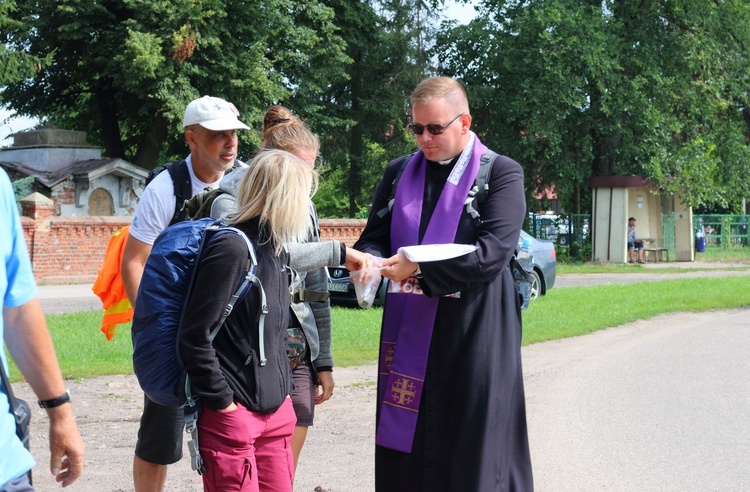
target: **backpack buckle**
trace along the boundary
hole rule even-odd
[[[190,435],[190,439],[188,441],[188,447],[190,455],[191,465],[192,470],[196,471],[200,476],[206,472],[202,458],[200,454],[197,423],[198,411],[185,412],[185,432]]]

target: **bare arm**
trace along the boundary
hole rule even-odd
[[[4,340],[13,359],[39,399],[44,400],[55,398],[64,394],[66,389],[57,360],[52,342],[39,301],[35,298],[24,304],[15,308],[3,307],[5,330]],[[46,410],[50,420],[49,438],[50,446],[50,471],[64,487],[70,485],[81,475],[83,466],[84,445],[78,429],[70,402],[54,408]]]
[[[320,385],[316,387],[316,391],[315,404],[317,405],[322,403],[326,401],[331,397],[333,390],[334,386],[334,382],[333,377],[331,371],[322,371],[318,373],[318,377]]]
[[[135,306],[136,297],[147,259],[153,246],[143,242],[130,235],[123,251],[121,267],[121,274],[126,293],[132,305]]]

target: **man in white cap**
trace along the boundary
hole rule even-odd
[[[129,236],[122,255],[121,274],[128,298],[134,305],[145,265],[155,239],[168,225],[187,219],[180,211],[183,201],[206,189],[216,188],[226,172],[236,165],[245,165],[237,161],[238,138],[237,129],[250,129],[238,119],[239,113],[234,105],[220,98],[205,96],[191,102],[186,108],[183,121],[186,140],[190,148],[190,153],[184,161],[175,161],[164,166],[167,171],[157,174],[147,185],[140,199],[129,230]],[[160,406],[144,396],[144,407],[133,464],[133,477],[136,492],[151,491],[161,491],[166,483],[167,465],[179,461],[182,456],[182,433],[184,425],[183,410]]]

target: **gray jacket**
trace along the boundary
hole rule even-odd
[[[338,266],[342,262],[340,242],[335,240],[320,242],[318,234],[318,219],[313,207],[311,205],[311,217],[315,224],[314,232],[306,243],[287,244],[290,258],[290,267],[297,275],[297,288],[305,290],[327,292],[328,275],[325,266]],[[331,325],[330,304],[327,299],[325,302],[295,302],[291,306],[301,325],[307,341],[311,359],[315,368],[333,366],[331,343]],[[217,196],[211,207],[211,216],[215,218],[223,218],[236,210],[236,193],[238,185],[248,168],[240,168],[225,176],[218,187],[228,193]]]

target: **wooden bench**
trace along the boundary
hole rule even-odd
[[[655,247],[651,247],[645,248],[644,246],[643,253],[644,261],[647,261],[647,254],[651,253],[653,262],[657,262],[662,261],[662,252],[666,253],[666,261],[669,262],[669,252],[667,248]]]

